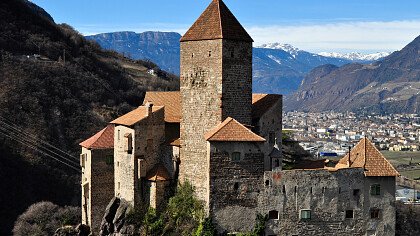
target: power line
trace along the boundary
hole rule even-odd
[[[0,117],[0,123],[2,123],[7,126],[9,126],[9,127],[17,132],[20,132],[31,138],[44,144],[72,158],[76,160],[78,160],[78,158],[55,146],[37,137],[36,136],[26,132],[21,128],[16,125],[12,124],[9,120],[1,116]],[[9,122],[11,123],[8,123]]]
[[[10,131],[0,126],[0,130],[1,132],[6,134],[10,137],[15,139],[15,140],[19,139],[23,144],[32,146],[32,147],[36,148],[41,151],[50,155],[55,155],[56,157],[66,161],[76,166],[77,166],[80,164],[63,156],[55,152],[48,149],[45,150],[45,147],[41,146],[35,141],[26,139],[18,134],[16,134],[10,133]]]
[[[50,154],[43,152],[45,151],[40,150],[37,148],[29,144],[27,144],[19,139],[13,137],[9,135],[4,133],[4,131],[0,130],[0,134],[1,134],[14,140],[20,143],[37,151],[65,165],[78,172],[79,173],[81,173],[80,169],[59,159],[55,157],[50,155]]]

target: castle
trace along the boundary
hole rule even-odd
[[[93,232],[97,232],[108,201],[115,196],[127,201],[135,208],[143,204],[158,209],[167,198],[166,193],[171,184],[187,180],[195,187],[197,196],[204,202],[207,215],[211,217],[219,232],[249,232],[254,225],[256,215],[260,213],[269,216],[266,229],[266,235],[395,235],[395,177],[398,173],[368,139],[364,139],[333,167],[323,162],[319,165],[307,164],[291,170],[282,170],[282,96],[271,94],[252,94],[252,39],[222,0],[213,0],[207,8],[181,39],[181,71],[180,92],[147,92],[143,104],[134,110],[114,120],[103,130],[81,143],[82,193],[83,223],[91,225]]]

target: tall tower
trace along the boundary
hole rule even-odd
[[[228,117],[232,117],[241,123],[247,125],[251,125],[252,91],[252,39],[235,17],[221,0],[213,0],[207,8],[181,39],[181,92],[182,114],[180,130],[181,148],[180,181],[188,180],[195,186],[198,196],[207,202],[209,198],[209,159],[207,155],[207,144],[204,138],[205,133],[223,121]]]

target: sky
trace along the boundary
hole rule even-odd
[[[420,0],[271,0],[223,0],[255,41],[253,46],[258,46],[265,43],[287,43],[306,51],[315,52],[359,52],[366,53],[398,51],[420,34]],[[185,33],[211,1],[208,0],[42,0],[31,1],[45,9],[54,19],[58,23],[67,23],[84,35],[121,31],[133,31],[138,33],[146,31],[157,31]]]

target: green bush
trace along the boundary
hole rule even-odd
[[[217,235],[217,231],[216,230],[211,219],[212,218],[205,218],[204,221],[201,222],[196,231],[194,234],[194,236],[215,236]]]

